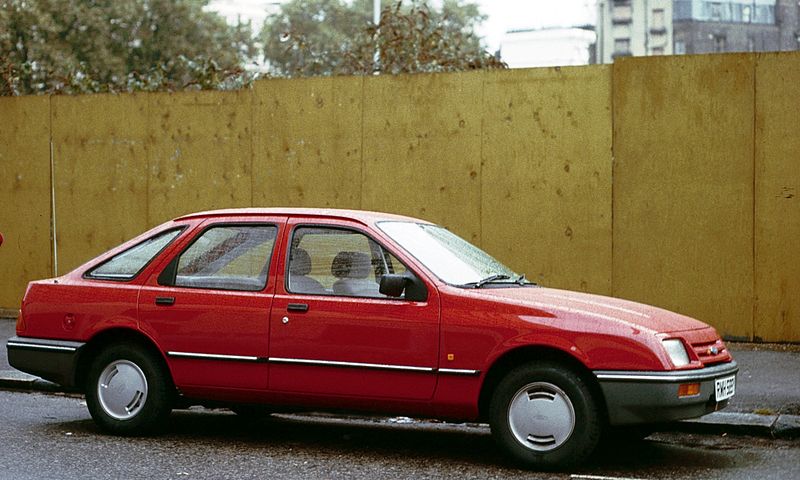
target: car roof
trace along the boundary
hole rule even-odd
[[[396,214],[359,210],[320,208],[290,208],[275,207],[271,208],[242,208],[224,209],[205,211],[189,214],[176,218],[175,221],[202,218],[248,216],[294,216],[349,219],[359,221],[365,224],[372,224],[376,222],[389,220],[400,221],[411,221],[421,223],[430,223],[430,222],[411,217]]]

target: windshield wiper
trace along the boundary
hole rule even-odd
[[[509,275],[502,274],[494,274],[480,280],[480,281],[476,282],[473,288],[480,288],[484,285],[492,281],[510,279]]]

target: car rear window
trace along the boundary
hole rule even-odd
[[[179,228],[162,232],[153,236],[118,254],[86,273],[86,277],[99,279],[116,280],[124,281],[133,279],[144,269],[146,265],[170,244],[180,233],[183,229]]]

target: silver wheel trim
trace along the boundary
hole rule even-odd
[[[100,405],[105,413],[118,420],[127,420],[136,416],[143,408],[147,399],[148,389],[147,379],[139,366],[128,360],[115,360],[105,367],[99,377],[97,385],[97,394]]]
[[[508,408],[508,422],[512,433],[519,444],[529,449],[539,452],[546,452],[557,448],[564,444],[570,437],[575,427],[575,412],[571,401],[565,392],[556,386],[546,382],[536,382],[525,385],[513,396]]]

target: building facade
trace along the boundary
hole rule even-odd
[[[800,7],[796,0],[674,0],[673,28],[674,32],[674,53],[698,54],[700,53],[733,52],[776,51],[797,50],[800,45],[800,25],[799,21]]]
[[[672,28],[673,8],[673,0],[598,0],[596,57],[599,63],[610,63],[615,58],[622,56],[666,55],[673,53],[673,32]]]
[[[781,51],[800,49],[800,2],[796,0],[599,0],[597,23],[597,59],[603,63],[611,63],[615,57],[633,55],[692,54],[724,52]]]
[[[553,28],[522,30],[513,30],[506,33],[501,41],[500,50],[500,57],[511,68],[521,68],[554,66],[583,65],[594,63],[595,33],[593,29],[587,28],[567,27],[569,28]]]

